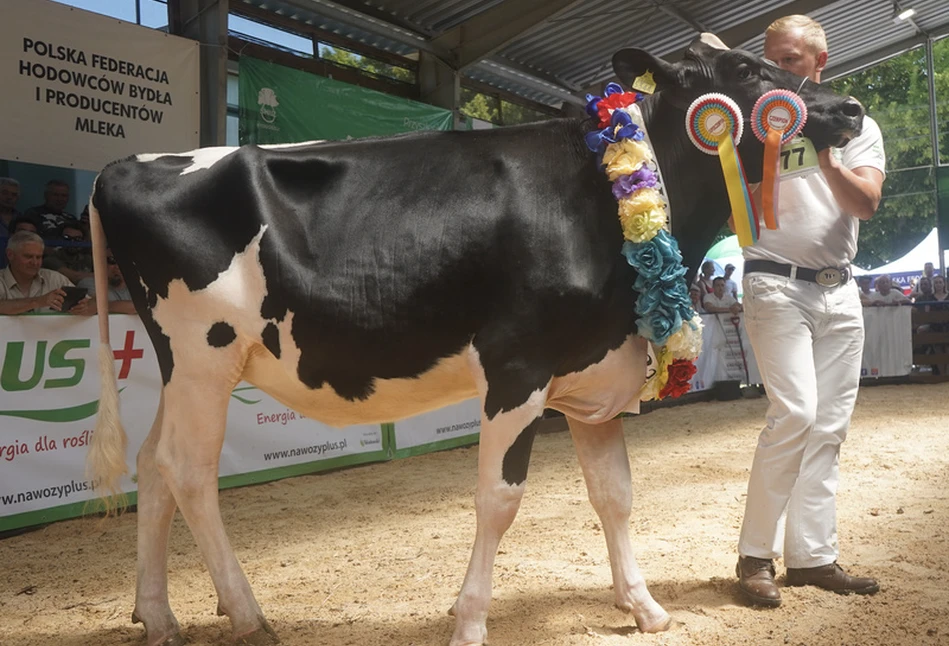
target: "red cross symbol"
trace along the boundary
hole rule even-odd
[[[128,330],[126,334],[124,347],[120,350],[113,350],[114,359],[122,362],[119,374],[117,379],[126,379],[130,371],[132,359],[143,358],[144,354],[143,349],[133,349],[134,343],[134,330]]]

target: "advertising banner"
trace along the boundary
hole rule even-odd
[[[456,405],[447,407],[394,423],[394,457],[405,457],[477,443],[480,435],[481,419],[480,401],[475,398]]]
[[[178,152],[199,147],[199,43],[46,0],[4,0],[0,25],[0,87],[4,88],[0,109],[0,159],[95,171],[116,159],[140,152]]]
[[[451,111],[356,86],[243,55],[240,60],[239,85],[239,135],[241,144],[263,144],[292,143],[316,140],[337,140],[394,134],[422,130],[451,130],[453,124]]]
[[[80,515],[87,501],[97,497],[85,473],[85,458],[93,431],[100,389],[97,355],[98,336],[96,319],[60,315],[0,317],[0,429],[0,531]],[[220,462],[221,487],[236,486],[389,458],[388,440],[379,424],[336,429],[300,416],[250,385],[242,382],[233,392],[227,416],[227,434]],[[155,419],[161,384],[156,356],[140,320],[136,316],[112,315],[110,322],[122,417],[129,439],[127,461],[130,474],[135,475],[135,457]],[[131,476],[123,481],[123,491],[132,492],[137,488]]]

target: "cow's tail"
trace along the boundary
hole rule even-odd
[[[113,351],[110,345],[109,325],[107,245],[99,214],[93,202],[97,178],[89,204],[90,227],[92,236],[92,243],[96,306],[99,326],[99,346],[98,353],[101,388],[96,424],[87,458],[87,473],[100,497],[107,513],[115,512],[125,507],[127,501],[120,487],[120,478],[127,473],[126,456],[127,438],[119,413],[119,398],[115,372]]]

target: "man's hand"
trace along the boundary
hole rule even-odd
[[[742,305],[739,303],[734,303],[729,309],[730,313],[736,315],[742,312]]]
[[[48,307],[56,311],[60,311],[66,294],[62,289],[55,289],[37,298],[37,308]]]
[[[90,316],[96,314],[96,305],[95,300],[87,296],[80,301],[67,312],[70,314],[81,316]]]

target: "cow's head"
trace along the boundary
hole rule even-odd
[[[682,113],[680,120],[684,132],[684,114],[691,102],[702,94],[715,92],[727,95],[740,106],[745,120],[745,132],[739,148],[749,181],[760,182],[763,147],[750,131],[749,120],[753,106],[759,97],[770,90],[783,89],[797,92],[807,105],[808,115],[803,134],[811,139],[817,150],[844,145],[860,132],[864,111],[860,103],[853,98],[837,95],[831,89],[781,69],[765,59],[745,51],[728,49],[713,35],[705,34],[690,45],[682,61],[671,63],[638,49],[623,49],[613,56],[613,65],[616,75],[629,88],[634,80],[650,70],[656,83],[656,93],[662,97],[664,103]]]

